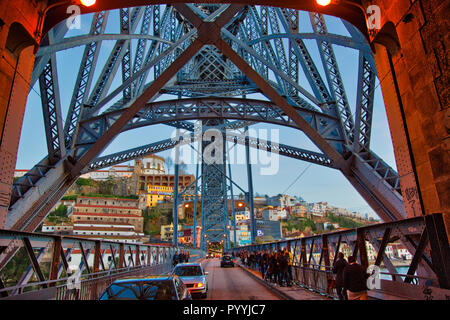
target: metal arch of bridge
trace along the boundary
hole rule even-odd
[[[107,12],[97,13],[94,17],[69,111],[64,132],[65,144],[59,136],[59,146],[66,145],[67,155],[44,159],[14,185],[8,227],[23,230],[34,230],[58,198],[62,196],[79,175],[126,126],[135,119],[144,105],[153,100],[159,92],[184,93],[189,90],[195,95],[204,96],[208,86],[247,83],[246,91],[253,92],[256,88],[265,95],[332,160],[334,165],[340,169],[375,210],[386,221],[404,218],[403,200],[395,191],[399,187],[397,174],[369,150],[375,71],[369,49],[353,26],[345,25],[352,36],[345,39],[360,50],[359,95],[356,120],[353,125],[348,116],[348,104],[342,91],[343,87],[331,45],[335,40],[329,37],[320,15],[311,17],[327,79],[323,80],[303,41],[297,36],[299,19],[297,11],[288,9],[243,7],[234,5],[207,5],[204,11],[192,5],[154,6],[120,11],[122,37],[118,39],[102,70],[100,78],[90,91],[96,59],[107,20]],[[73,143],[80,138],[80,125],[89,118],[102,117],[102,109],[118,95],[124,96],[106,111],[120,110],[118,116],[104,133],[98,136],[90,148],[76,150]],[[299,109],[322,118],[334,119],[338,142],[326,138],[298,112]],[[132,67],[129,55],[129,35],[137,29],[141,20],[141,36],[149,32],[148,25],[152,20],[154,36],[167,41],[153,40],[144,56],[146,41],[139,41]],[[119,68],[122,63],[122,84],[110,93],[111,84]],[[304,72],[313,93],[307,91],[298,84],[300,68]],[[181,82],[187,75],[186,70],[194,70],[201,76],[198,82]],[[51,93],[58,79],[48,78],[53,81],[42,81],[42,90]],[[51,107],[43,100],[45,108],[56,114],[54,119],[62,119],[61,110]],[[152,69],[155,80],[147,85],[145,81]],[[96,136],[101,127],[90,128],[90,134]],[[280,40],[286,35],[288,47]],[[217,30],[216,37],[207,27]],[[225,56],[226,63],[217,60]],[[58,46],[55,38],[51,45]],[[246,92],[231,91],[240,95]],[[177,125],[184,125],[180,119]],[[47,135],[52,127],[48,126]]]

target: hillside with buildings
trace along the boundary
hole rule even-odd
[[[114,166],[108,169],[87,173],[78,179],[49,215],[41,227],[41,232],[64,234],[96,239],[121,240],[134,243],[144,243],[150,241],[170,242],[173,238],[173,197],[175,178],[173,174],[166,174],[165,159],[152,155],[136,160],[134,164]],[[300,197],[279,194],[274,196],[256,194],[254,198],[256,237],[258,243],[311,235],[349,228],[354,228],[377,222],[366,215],[330,205],[326,202],[308,203]],[[178,234],[179,242],[186,245],[193,245],[195,235],[200,240],[201,194],[198,194],[197,207],[194,202],[195,196],[193,185],[195,176],[187,174],[180,174],[178,186],[179,193],[183,190],[182,201],[177,209],[178,219]],[[227,204],[230,223],[228,227],[230,240],[240,246],[251,243],[251,222],[249,206],[242,193],[233,200],[229,199]],[[196,217],[196,232],[193,231],[194,213]]]

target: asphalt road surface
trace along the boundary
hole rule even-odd
[[[233,268],[230,267],[220,268],[220,259],[215,258],[213,259],[206,259],[202,261],[202,266],[208,273],[208,292],[206,300],[281,300],[273,292],[247,274],[247,273],[237,266]]]

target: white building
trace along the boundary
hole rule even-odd
[[[134,166],[128,165],[116,165],[107,169],[94,171],[81,175],[81,178],[89,178],[95,180],[106,180],[111,177],[114,178],[128,178],[132,176],[134,170]]]
[[[297,203],[297,199],[288,195],[276,195],[278,196],[270,197],[267,200],[267,204],[270,206],[276,207],[279,206],[283,208],[285,207],[289,207],[293,206]]]
[[[236,221],[245,220],[251,219],[250,218],[250,212],[248,208],[244,208],[246,209],[242,211],[236,211],[235,213]]]
[[[287,219],[287,211],[284,209],[276,209],[278,208],[268,209],[269,208],[265,209],[262,212],[263,219],[267,220],[276,221]]]
[[[327,202],[319,202],[317,203],[312,203],[308,205],[309,212],[313,215],[316,216],[320,216],[320,217],[324,216],[327,210],[328,210],[328,206]]]
[[[25,175],[29,170],[17,169],[14,172],[14,178],[19,178]]]

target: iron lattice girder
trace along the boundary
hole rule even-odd
[[[228,98],[203,98],[201,99],[192,99],[174,100],[158,102],[148,104],[137,113],[122,130],[125,131],[144,126],[162,123],[166,123],[176,121],[219,118],[224,120],[225,118],[261,122],[267,122],[291,127],[298,128],[297,124],[279,108],[274,103],[263,101],[246,99]],[[300,115],[327,141],[338,149],[342,149],[342,145],[344,141],[339,135],[337,128],[338,122],[336,118],[317,112],[300,108],[295,108],[296,112]],[[108,113],[103,114],[80,122],[80,127],[77,144],[80,146],[95,143],[121,115],[124,110],[118,110]]]
[[[66,151],[65,146],[62,120],[61,105],[57,76],[56,65],[56,58],[54,54],[45,67],[39,79],[42,106],[47,144],[48,154],[51,163],[55,163],[62,157],[64,157]]]
[[[354,122],[353,119],[352,114],[345,91],[342,79],[332,45],[327,41],[317,41],[318,43],[320,53],[323,64],[325,70],[331,93],[332,100],[336,100],[337,111],[340,116],[346,137],[348,142],[353,141]],[[309,13],[313,28],[316,33],[328,34],[328,32],[323,15],[316,13]]]
[[[26,196],[29,200],[32,195],[33,199],[38,199],[40,197],[47,197],[51,194],[51,198],[63,191],[63,189],[75,179],[79,174],[84,167],[98,154],[107,143],[109,141],[119,133],[124,128],[116,129],[121,126],[124,127],[134,124],[132,119],[137,120],[137,125],[139,126],[147,120],[145,115],[140,113],[136,117],[135,115],[138,110],[136,108],[136,103],[137,99],[130,102],[131,107],[119,112],[123,115],[123,113],[127,113],[127,116],[125,117],[116,118],[112,117],[108,119],[115,124],[107,123],[104,125],[109,128],[115,126],[115,128],[112,132],[108,131],[102,131],[106,134],[99,136],[98,132],[103,130],[101,126],[104,124],[99,121],[100,127],[87,127],[90,132],[84,131],[88,135],[83,138],[87,143],[78,155],[83,155],[87,148],[92,143],[96,141],[101,143],[96,144],[95,150],[90,151],[88,155],[82,157],[79,162],[75,163],[74,169],[71,164],[69,167],[73,170],[68,176],[67,172],[63,172],[60,170],[68,170],[67,168],[63,169],[63,163],[58,164],[55,171],[51,176],[53,178],[45,178],[45,181],[39,181],[39,190],[33,188],[31,193]],[[175,45],[171,45],[173,42],[174,28],[170,28],[170,32],[163,35],[162,38],[169,38],[170,42],[166,42],[167,46],[170,46],[170,50],[168,49],[163,53],[157,57],[158,58],[153,59],[155,52],[161,52],[160,47],[158,47],[162,40],[160,41],[152,41],[151,49],[148,51],[147,58],[141,69],[127,80],[117,89],[107,96],[99,101],[94,111],[97,111],[109,101],[118,94],[122,92],[126,87],[139,80],[139,82],[136,87],[137,90],[135,96],[138,96],[141,91],[147,89],[153,85],[146,88],[143,84],[143,79],[148,73],[151,67],[158,65],[158,69],[160,68],[159,65],[167,65],[174,59],[172,58],[178,54],[177,47],[182,48],[188,43],[187,39],[192,36],[195,36],[195,30],[187,28],[186,33],[179,34],[180,38]],[[258,53],[254,54],[254,50],[251,49],[248,44],[244,43],[239,39],[236,38],[233,33],[226,29],[222,29],[223,34],[229,39],[233,40],[233,46],[238,52],[243,54],[246,57],[252,59],[251,61],[257,61],[255,60],[263,61],[258,66],[263,74],[265,72],[270,68],[278,78],[282,79],[286,83],[292,88],[296,90],[301,93],[305,93],[299,85],[291,78],[292,74],[283,74],[281,68],[277,67],[273,64],[264,62],[264,59],[267,59],[267,56],[264,58],[257,57]],[[338,135],[339,141],[340,142],[336,142],[337,149],[335,148],[329,151],[334,154],[334,158],[340,160],[340,158],[335,152],[335,150],[341,150],[342,144],[342,135]],[[20,211],[22,215],[27,211],[25,207],[21,205],[18,205],[13,208],[11,212],[15,212],[15,214]],[[160,17],[159,16],[159,6],[154,6],[154,13],[158,12],[158,14],[154,16],[154,25],[159,27],[153,30],[160,30],[159,26],[161,25],[157,21],[156,16]],[[324,107],[324,105],[320,105],[320,98],[319,100],[313,95],[307,94],[306,97],[315,104]],[[36,185],[35,181],[32,181],[33,183],[28,182],[24,183],[22,195],[28,190],[30,190],[32,185]],[[33,209],[35,213],[42,211],[42,206],[41,208],[42,200],[40,204],[34,205],[33,203]],[[225,49],[228,50],[228,54],[232,54],[227,47],[222,44],[224,43],[220,40],[216,43],[218,43],[221,50]],[[299,108],[296,110],[301,110],[310,108],[314,110],[316,108],[309,104],[303,104],[299,103],[305,108]],[[379,183],[380,179],[378,175],[373,175],[373,182],[378,182],[377,185],[384,185]],[[276,97],[277,102],[283,107],[287,107],[282,98],[280,101],[279,97]],[[269,84],[273,89],[274,87],[278,95],[282,91],[282,87],[276,88],[273,84]],[[368,170],[368,174],[367,172],[366,175],[375,174],[372,168],[368,168],[359,170]],[[209,113],[208,117],[217,117],[217,110]],[[150,97],[149,99],[140,99],[141,106],[150,101]],[[267,22],[268,16],[262,15],[262,23]],[[332,131],[339,127],[339,125],[334,126],[326,126]],[[282,21],[283,15],[278,13],[277,21]],[[314,142],[318,142],[316,140],[321,140],[322,137],[314,136],[314,134],[310,132],[315,138]],[[283,120],[287,123],[289,123],[289,120],[283,119],[283,116],[279,115],[281,123]],[[293,39],[298,36],[291,34],[286,38]],[[25,177],[25,179],[30,180],[33,176],[30,174]],[[288,66],[291,70],[296,68],[295,64]],[[328,117],[325,115],[321,114],[316,111],[319,117]],[[109,73],[109,77],[114,77],[115,72]],[[185,122],[179,120],[177,125],[181,125]],[[331,143],[335,142],[331,137],[328,141]],[[264,87],[264,92],[268,92],[269,88]],[[371,190],[367,190],[363,192],[371,194]],[[289,62],[292,63],[293,62],[291,54],[290,57]],[[333,119],[336,121],[337,117],[329,117],[329,119]],[[292,27],[289,22],[289,27],[284,28],[287,30]],[[261,84],[264,86],[269,82],[266,78],[265,84]],[[263,118],[263,116],[257,115],[258,119]],[[363,165],[367,163],[359,159]],[[255,38],[256,39],[253,39],[257,44],[259,40]],[[359,186],[363,188],[364,186],[364,182]],[[291,49],[293,50],[296,48],[292,45]],[[357,41],[355,40],[355,43],[360,43],[360,40]],[[151,95],[147,93],[147,98],[151,96]],[[116,125],[117,120],[121,124]],[[173,16],[170,20],[165,21],[173,21]],[[274,38],[278,38],[278,35],[275,35]],[[290,103],[289,97],[284,100],[288,100]],[[352,40],[357,39],[352,36]],[[355,174],[359,174],[356,169]],[[41,176],[39,172],[39,176],[35,176],[38,178]],[[242,65],[246,68],[245,64],[240,64]],[[173,115],[177,117],[178,113]],[[170,121],[174,119],[169,119],[166,121]],[[59,190],[56,193],[55,188]],[[214,15],[214,13],[209,16],[210,17]],[[289,41],[293,43],[297,41]],[[133,109],[133,111],[127,110],[129,109]],[[30,205],[28,209],[30,209],[32,205]],[[50,193],[45,193],[49,191],[50,189]],[[153,122],[152,118],[149,119]],[[313,127],[314,123],[311,122]],[[182,29],[178,29],[179,32]],[[19,185],[15,185],[16,188]],[[36,200],[36,203],[40,201]],[[18,212],[18,208],[21,207]],[[90,138],[87,136],[91,135]],[[164,79],[167,81],[169,79]],[[317,128],[321,127],[319,125]],[[234,41],[237,39],[238,41]],[[173,52],[174,56],[172,56]],[[173,120],[171,123],[173,124]],[[389,174],[388,177],[390,179]],[[49,201],[52,202],[53,200]],[[295,113],[294,116],[295,119]]]
[[[357,106],[355,118],[356,124],[353,145],[354,143],[354,150],[358,153],[360,148],[369,149],[370,145],[374,100],[374,96],[376,73],[371,67],[369,62],[364,54],[360,53],[359,62],[359,66],[357,96]]]
[[[87,44],[85,48],[81,62],[79,71],[66,119],[64,130],[66,145],[70,149],[72,142],[73,136],[77,127],[79,118],[82,112],[86,94],[89,90],[93,77],[93,71],[97,62],[101,41],[92,41]],[[93,40],[97,40],[98,35],[102,34],[106,27],[106,23],[110,12],[100,12],[95,14],[92,23],[90,33],[90,37]]]
[[[188,134],[181,137],[179,141],[176,139],[167,139],[143,146],[112,154],[100,157],[91,162],[87,168],[82,172],[88,172],[102,169],[107,167],[139,158],[152,154],[168,150],[181,145],[192,143],[198,141],[198,137],[193,134]],[[243,145],[248,145],[251,147],[269,152],[273,152],[288,157],[309,162],[328,167],[334,168],[332,161],[326,155],[315,152],[294,147],[257,138],[254,138],[238,134],[232,133],[225,136],[227,141]]]
[[[223,234],[227,234],[228,216],[228,210],[226,210],[227,192],[226,175],[226,146],[224,138],[215,136],[214,143],[217,143],[216,139],[222,139],[221,143],[216,148],[222,147],[221,151],[215,148],[214,150],[208,149],[213,145],[213,141],[202,141],[202,182],[201,186],[202,194],[202,241],[208,240],[212,242],[218,242],[225,239]],[[207,120],[202,122],[202,131],[203,133],[210,128],[215,128],[224,121]],[[210,158],[212,155],[214,162]]]

